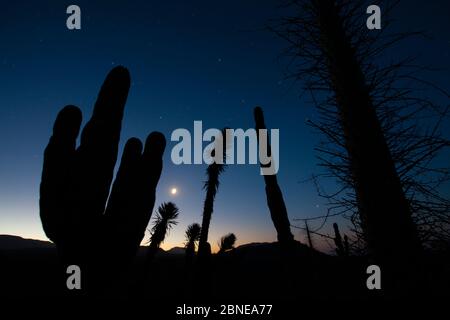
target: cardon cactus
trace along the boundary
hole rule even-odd
[[[312,238],[311,234],[307,220],[305,220],[305,228],[307,236],[308,242],[309,247],[312,249],[314,249],[313,242],[312,243]]]
[[[75,264],[81,267],[82,291],[90,291],[103,290],[107,280],[113,275],[116,280],[118,272],[129,263],[135,254],[143,237],[154,206],[156,188],[162,169],[162,157],[166,142],[162,133],[154,132],[149,135],[143,148],[141,142],[135,138],[129,139],[125,146],[117,176],[110,191],[118,150],[123,113],[130,85],[130,78],[128,70],[122,67],[116,67],[106,77],[95,104],[92,116],[82,131],[80,145],[76,146],[82,118],[80,109],[74,106],[67,106],[60,111],[54,124],[53,133],[45,150],[42,177],[40,188],[40,216],[45,233],[56,245],[64,266]]]
[[[347,236],[344,236],[344,241],[343,243],[342,239],[337,223],[333,223],[334,232],[335,234],[334,238],[334,242],[336,246],[336,252],[338,256],[348,256],[348,240]]]
[[[278,184],[276,174],[272,175],[264,175],[265,187],[267,202],[273,223],[277,232],[278,241],[283,244],[290,243],[292,242],[294,238],[290,229],[290,223],[282,192]],[[254,110],[254,116],[257,130],[266,129],[262,108],[256,107]],[[268,144],[268,155],[270,155],[270,145]],[[259,141],[259,134],[258,139]]]

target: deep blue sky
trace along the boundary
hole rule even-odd
[[[108,70],[119,64],[129,68],[133,80],[124,116],[121,145],[133,135],[144,140],[149,131],[160,130],[168,139],[175,128],[192,129],[194,120],[202,120],[205,128],[253,128],[252,108],[260,104],[264,109],[268,126],[280,129],[281,148],[279,177],[291,219],[322,215],[326,210],[313,185],[297,183],[319,171],[313,149],[319,138],[305,123],[305,118],[314,118],[315,113],[309,99],[299,99],[299,85],[283,80],[285,63],[279,56],[286,43],[263,29],[269,18],[275,18],[282,14],[275,1],[248,0],[242,1],[58,1],[16,1],[1,4],[0,43],[0,234],[6,233],[45,239],[38,216],[38,193],[44,148],[48,141],[56,114],[65,104],[74,104],[82,109],[85,123],[89,116],[99,88]],[[210,232],[210,242],[215,244],[219,236],[234,231],[240,244],[251,241],[273,241],[276,237],[266,205],[263,181],[257,166],[229,166],[222,178]],[[395,14],[399,30],[423,29],[432,35],[432,39],[410,42],[398,49],[399,54],[417,54],[425,63],[450,69],[450,38],[449,1],[404,1]],[[165,166],[158,189],[156,205],[169,200],[175,201],[181,210],[180,223],[171,234],[165,247],[182,244],[185,227],[192,222],[200,222],[204,195],[202,189],[206,165],[176,166],[170,162],[170,151],[174,144],[169,142],[165,157]],[[66,7],[71,4],[78,4],[82,11],[82,31],[69,31],[66,27]],[[448,89],[448,70],[435,75],[433,80]],[[169,193],[171,187],[177,187],[180,193],[173,198]],[[303,240],[303,234],[294,230],[297,239]]]

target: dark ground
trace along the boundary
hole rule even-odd
[[[151,297],[157,300],[202,301],[268,301],[282,301],[293,302],[307,299],[330,300],[366,300],[383,298],[383,291],[371,291],[366,288],[366,269],[369,264],[365,258],[355,257],[344,258],[322,254],[298,243],[294,251],[284,256],[277,243],[245,244],[222,256],[214,255],[209,268],[209,281],[205,289],[201,289],[194,272],[189,272],[186,267],[184,256],[179,249],[166,252],[162,251],[158,254],[152,266],[150,280],[138,294],[115,284],[118,279],[111,279],[112,286],[108,296],[115,298],[126,298],[132,296],[143,298]],[[59,265],[55,248],[45,242],[30,244],[31,248],[24,245],[8,246],[4,236],[0,244],[0,282],[1,286],[0,297],[8,298],[45,297],[58,297],[63,294],[58,283]],[[425,280],[419,287],[406,294],[416,298],[421,295],[425,298],[445,298],[450,287],[450,265],[445,256],[429,255],[424,260],[427,271],[415,278]],[[128,288],[136,286],[136,277],[143,261],[142,249],[128,275]]]

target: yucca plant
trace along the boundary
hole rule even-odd
[[[214,161],[207,167],[207,180],[204,185],[204,189],[206,190],[206,195],[204,203],[202,224],[200,233],[198,253],[200,257],[207,255],[210,255],[210,246],[208,242],[208,235],[211,218],[213,211],[214,202],[220,182],[219,181],[220,174],[224,172],[225,168],[225,163],[229,139],[226,138],[226,129],[223,129],[220,136],[216,137],[214,149],[211,152],[211,157]]]
[[[161,244],[172,227],[178,223],[177,220],[179,213],[179,209],[175,204],[171,202],[167,202],[160,205],[156,212],[156,216],[153,222],[153,226],[150,231],[151,235],[150,239],[150,243],[147,250],[147,263],[151,262],[156,254]]]
[[[187,227],[185,234],[186,240],[185,244],[186,252],[186,262],[189,263],[191,262],[195,254],[195,248],[200,236],[201,226],[197,223],[193,223]]]
[[[218,253],[221,254],[222,254],[229,250],[234,249],[234,246],[237,238],[236,238],[235,234],[231,233],[229,233],[221,238],[219,244],[219,248],[220,248]]]

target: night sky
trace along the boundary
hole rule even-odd
[[[325,215],[324,200],[318,197],[313,183],[298,183],[320,171],[313,149],[320,138],[304,121],[308,118],[314,119],[316,114],[309,97],[300,95],[300,84],[285,79],[286,60],[279,56],[287,44],[263,28],[272,19],[280,16],[286,11],[277,7],[277,1],[246,0],[234,1],[57,1],[15,1],[0,4],[0,234],[14,234],[29,238],[46,239],[39,220],[38,200],[43,151],[51,134],[52,125],[58,111],[67,104],[78,105],[83,112],[83,124],[89,118],[98,91],[108,70],[120,64],[130,69],[132,83],[125,111],[121,136],[121,149],[127,139],[133,136],[143,139],[154,129],[164,133],[168,141],[155,207],[164,201],[174,201],[180,208],[179,224],[173,229],[163,246],[165,249],[183,244],[186,226],[194,222],[200,223],[204,197],[203,187],[206,165],[173,165],[170,159],[170,152],[175,143],[169,141],[171,132],[179,127],[193,131],[193,120],[202,120],[204,128],[254,128],[252,109],[257,105],[263,106],[268,127],[280,129],[280,170],[278,175],[291,219]],[[235,233],[239,244],[250,242],[275,241],[276,236],[266,204],[263,180],[256,165],[231,165],[222,176],[211,225],[209,241],[214,245],[221,236],[229,232]],[[397,49],[396,54],[418,55],[419,62],[443,69],[431,76],[433,81],[449,91],[450,39],[449,1],[405,1],[395,12],[397,30],[426,30],[432,37],[410,41]],[[71,4],[80,5],[82,14],[82,30],[71,31],[66,28],[66,7]],[[303,241],[305,235],[299,230],[293,230],[297,239]],[[169,194],[172,187],[179,189],[176,196]],[[450,133],[448,122],[443,129]]]

